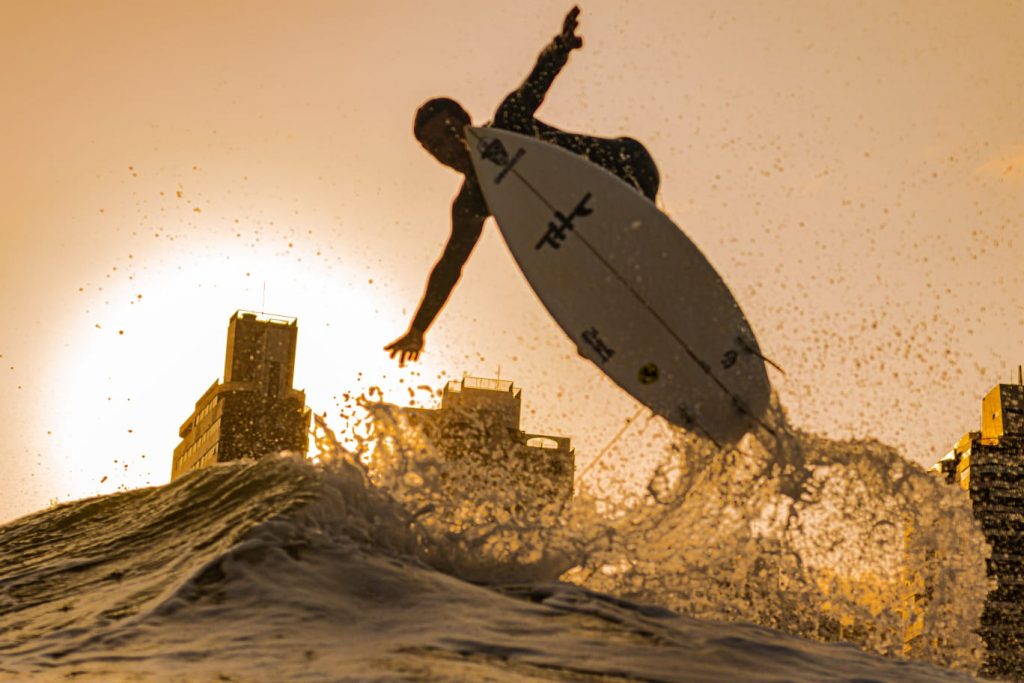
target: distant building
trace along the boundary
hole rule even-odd
[[[987,573],[995,582],[995,587],[987,596],[978,633],[986,643],[984,675],[1024,682],[1024,384],[997,384],[982,401],[981,430],[966,433],[948,454],[930,469],[951,484],[958,484],[969,495],[973,511],[992,550],[992,554],[987,563]]]
[[[441,405],[438,409],[400,408],[412,426],[419,429],[438,455],[448,463],[452,472],[465,470],[454,466],[469,461],[473,463],[469,476],[474,480],[470,483],[484,497],[491,482],[504,482],[496,485],[506,485],[510,482],[524,486],[520,498],[524,504],[567,502],[572,497],[574,477],[574,452],[568,437],[527,433],[520,429],[521,407],[521,392],[511,381],[470,377],[448,382],[442,393]],[[504,475],[494,478],[488,476],[489,471]]]
[[[282,318],[238,310],[230,319],[223,382],[215,381],[199,399],[192,414],[180,427],[181,442],[173,452],[172,481],[185,473],[217,463],[241,458],[260,457],[268,453],[283,450],[307,452],[310,412],[305,406],[305,393],[292,388],[297,336],[297,321],[293,318]]]

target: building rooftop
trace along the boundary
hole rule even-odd
[[[454,393],[460,392],[464,389],[472,389],[503,392],[513,392],[513,382],[509,380],[492,379],[467,376],[460,380],[450,380],[447,386],[447,390]]]
[[[260,322],[265,322],[274,324],[293,325],[297,325],[297,318],[293,317],[264,313],[266,312],[257,312],[240,309],[231,317],[238,318],[254,319]]]

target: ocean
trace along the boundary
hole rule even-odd
[[[522,480],[496,485],[461,492],[449,480],[442,487],[443,461],[396,416],[370,449],[342,445],[319,419],[315,453],[309,460],[287,454],[214,466],[163,485],[61,504],[0,526],[0,680],[27,681],[969,681],[981,667],[985,648],[975,632],[988,586],[984,568],[987,548],[963,494],[875,441],[833,441],[789,428],[778,407],[773,408],[774,435],[762,431],[725,450],[675,431],[645,486],[636,496],[610,495],[615,486],[579,490],[570,504],[518,508],[493,491],[523,491]],[[639,455],[651,443],[622,444]]]

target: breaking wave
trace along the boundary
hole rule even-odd
[[[319,419],[315,463],[284,455],[211,467],[162,486],[67,503],[0,527],[0,675],[13,679],[158,680],[557,680],[603,676],[610,680],[963,680],[979,667],[983,644],[974,633],[988,586],[983,572],[987,548],[963,497],[880,443],[832,441],[787,428],[782,411],[774,410],[773,435],[762,431],[725,452],[682,432],[673,432],[645,492],[629,499],[583,488],[571,501],[527,500],[546,475],[498,467],[502,453],[471,454],[460,464],[466,476],[454,477],[426,438],[381,404],[371,410],[374,429],[357,448],[343,448]],[[636,451],[654,447],[641,441],[625,444]]]

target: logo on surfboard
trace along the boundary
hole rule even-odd
[[[593,208],[588,207],[587,203],[593,194],[588,191],[568,215],[556,210],[554,216],[555,221],[549,222],[547,231],[534,247],[539,251],[543,246],[548,245],[555,249],[560,249],[560,243],[566,239],[568,231],[574,230],[575,226],[573,220],[579,217],[586,217],[593,213]]]
[[[638,379],[641,384],[650,384],[658,380],[660,373],[658,367],[653,363],[648,363],[641,367],[638,373]]]
[[[608,347],[605,341],[601,339],[600,334],[596,327],[592,326],[581,334],[582,338],[598,355],[602,363],[606,363],[615,353],[614,349]]]
[[[480,139],[477,146],[482,158],[501,167],[501,170],[495,178],[495,184],[499,184],[525,154],[525,150],[520,148],[513,157],[510,158],[507,150],[502,142],[496,138],[488,137]]]

